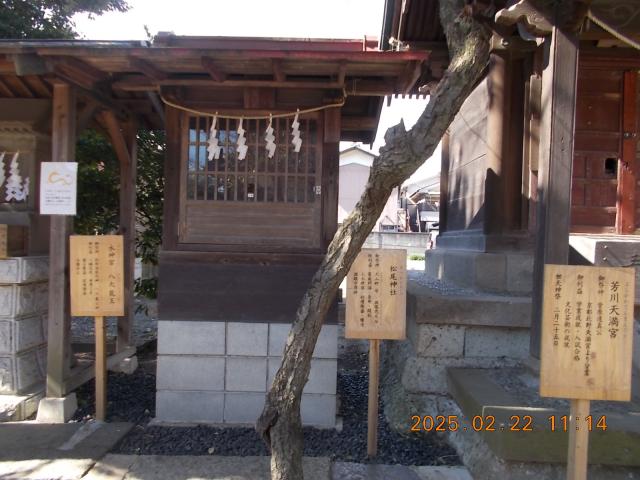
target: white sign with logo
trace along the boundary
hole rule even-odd
[[[40,191],[40,213],[44,215],[76,215],[77,184],[77,170],[78,166],[77,162],[41,162]]]

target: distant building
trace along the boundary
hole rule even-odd
[[[373,160],[376,155],[358,146],[353,146],[340,152],[339,169],[338,223],[342,223],[355,207],[361,196],[366,186]],[[389,198],[380,217],[374,226],[373,231],[403,231],[405,227],[404,217],[398,203],[398,189],[395,188]]]

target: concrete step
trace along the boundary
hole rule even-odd
[[[563,399],[541,398],[538,394],[538,377],[525,368],[504,369],[452,368],[448,370],[448,389],[464,415],[459,420],[458,442],[463,443],[463,437],[480,437],[498,459],[514,462],[557,463],[563,464],[567,462],[568,433],[563,430],[561,417],[569,414],[569,402]],[[593,420],[589,443],[589,463],[619,467],[624,466],[637,468],[640,464],[640,405],[636,399],[631,402],[592,402],[591,412]],[[604,416],[606,420],[606,430],[597,427],[597,421]],[[556,417],[555,430],[551,428],[550,416]],[[531,430],[522,430],[525,424],[530,425]],[[490,423],[493,429],[483,428]],[[478,438],[467,441],[477,443]]]
[[[407,286],[407,316],[418,324],[428,323],[454,325],[465,325],[519,328],[529,328],[531,321],[531,298],[527,296],[503,295],[484,293],[479,293],[466,289],[458,289],[446,287],[442,283],[430,281],[424,277],[410,274]]]

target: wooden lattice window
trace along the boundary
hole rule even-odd
[[[217,126],[219,144],[222,148],[219,159],[208,160],[208,135],[212,118],[191,116],[189,120],[186,187],[187,200],[197,200],[219,202],[257,202],[312,203],[316,201],[318,180],[318,132],[316,119],[300,119],[301,137],[303,141],[300,151],[296,153],[292,144],[291,127],[292,118],[272,119],[277,148],[273,158],[268,158],[264,137],[268,120],[242,120],[248,151],[245,159],[239,159],[237,154],[238,120],[218,117]]]

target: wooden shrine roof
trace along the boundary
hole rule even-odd
[[[0,40],[0,98],[50,98],[52,81],[65,81],[77,87],[85,104],[97,103],[101,108],[117,108],[120,115],[135,115],[151,127],[162,128],[162,97],[186,106],[206,105],[214,111],[239,110],[247,107],[247,96],[275,95],[275,102],[279,108],[304,108],[334,103],[346,93],[347,99],[342,111],[342,139],[373,142],[384,95],[417,93],[418,89],[429,76],[431,54],[429,50],[399,52],[379,51],[376,39],[345,40],[221,37],[185,37],[161,32],[153,41],[15,40]]]

